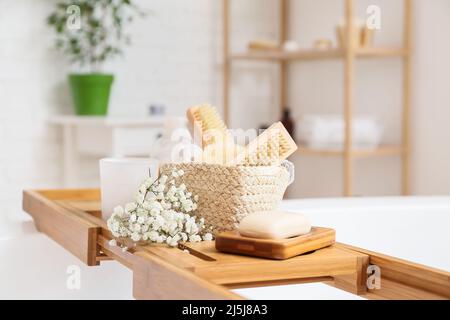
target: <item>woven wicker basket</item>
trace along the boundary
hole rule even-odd
[[[281,166],[226,166],[210,164],[190,163],[168,164],[161,166],[160,174],[170,175],[172,171],[181,169],[186,173],[181,177],[177,179],[186,184],[188,190],[194,194],[199,196],[198,207],[196,215],[204,218],[207,225],[211,225],[215,231],[222,231],[233,230],[243,217],[252,212],[270,210],[274,210],[282,199],[286,189],[293,179],[293,165],[286,160]]]

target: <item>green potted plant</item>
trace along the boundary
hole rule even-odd
[[[142,12],[129,0],[64,0],[56,2],[54,11],[47,17],[47,23],[56,31],[56,47],[70,58],[70,62],[78,64],[81,69],[88,71],[83,73],[71,73],[68,78],[77,115],[107,115],[110,91],[114,78],[113,74],[102,73],[102,66],[104,62],[122,53],[122,48],[130,43],[130,36],[123,31],[124,27],[131,22],[136,15],[142,16]]]

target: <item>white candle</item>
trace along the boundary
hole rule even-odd
[[[148,176],[155,177],[158,175],[158,160],[147,158],[106,158],[100,160],[99,164],[100,168],[101,192],[102,218],[107,219],[112,214],[114,207],[120,205],[124,206],[125,204],[133,201],[140,185]]]

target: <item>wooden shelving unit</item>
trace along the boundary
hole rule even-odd
[[[396,156],[400,156],[402,160],[401,180],[402,184],[402,192],[405,196],[410,193],[409,182],[410,160],[410,112],[411,60],[412,0],[404,0],[404,24],[403,45],[399,47],[377,47],[359,48],[351,35],[354,21],[355,0],[345,0],[346,39],[351,39],[344,49],[316,50],[301,50],[297,52],[269,51],[234,53],[230,52],[230,0],[223,0],[223,49],[224,61],[223,84],[224,99],[223,104],[225,121],[229,123],[230,108],[229,104],[230,84],[230,74],[233,61],[263,61],[279,63],[279,81],[280,99],[279,103],[280,113],[284,106],[288,105],[287,100],[288,95],[287,88],[287,70],[290,63],[298,61],[341,59],[344,64],[344,98],[345,142],[343,150],[322,150],[300,147],[297,154],[304,156],[334,156],[343,157],[343,171],[344,175],[343,188],[343,196],[351,196],[353,192],[354,160],[362,158]],[[400,58],[403,62],[403,83],[402,130],[402,141],[400,145],[394,146],[382,146],[375,150],[355,150],[352,143],[352,130],[351,125],[355,107],[354,97],[355,93],[355,59],[381,59],[383,58]],[[280,47],[288,38],[288,20],[289,0],[278,0],[280,8],[279,27],[279,39]]]

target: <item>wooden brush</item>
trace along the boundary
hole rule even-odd
[[[190,129],[194,138],[194,142],[202,148],[203,152],[202,161],[207,163],[222,164],[226,164],[236,157],[237,153],[242,152],[242,147],[238,146],[234,143],[231,135],[220,115],[215,107],[206,104],[189,108],[187,112],[187,116],[190,124]]]
[[[203,149],[210,145],[222,142],[229,139],[229,132],[224,122],[217,111],[215,107],[206,104],[203,105],[192,107],[187,110],[187,115],[190,125],[191,132],[196,143]]]
[[[262,165],[277,165],[287,158],[296,151],[298,147],[281,122],[277,122],[270,127],[246,146],[243,152],[239,153],[232,163],[228,164],[241,165],[249,165],[253,166]]]

